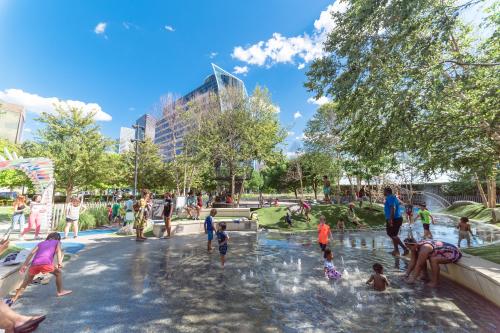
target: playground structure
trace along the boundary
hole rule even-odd
[[[0,154],[0,171],[5,170],[19,170],[25,173],[32,183],[35,189],[36,193],[42,195],[42,203],[46,205],[45,215],[43,214],[41,225],[41,230],[47,230],[51,227],[50,222],[52,218],[53,195],[54,189],[54,169],[52,160],[45,158],[28,158],[18,157],[16,153],[10,153],[7,148],[4,148],[4,155]]]

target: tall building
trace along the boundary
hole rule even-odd
[[[145,114],[138,119],[137,118],[136,125],[138,125],[144,128],[142,129],[138,129],[139,131],[139,139],[142,140],[148,139],[152,141],[156,140],[155,139],[155,135],[156,119],[152,116],[149,114]]]
[[[132,128],[125,127],[121,127],[120,130],[119,148],[118,151],[121,154],[127,152],[131,150],[134,144],[130,141],[135,138],[135,130]]]
[[[0,138],[5,139],[9,141],[17,144],[21,143],[22,139],[22,134],[25,118],[24,107],[14,104],[7,103],[0,100]]]
[[[160,151],[166,162],[172,160],[174,155],[178,155],[182,153],[183,143],[183,137],[187,127],[180,119],[172,119],[177,116],[173,113],[164,112],[161,118],[156,123],[155,143],[160,147]],[[213,73],[204,80],[203,84],[177,100],[173,104],[174,106],[183,106],[195,98],[203,100],[203,97],[211,93],[215,93],[218,97],[227,87],[235,87],[241,90],[247,96],[246,88],[242,80],[233,75],[214,64],[211,64]],[[225,108],[223,100],[219,99],[220,107],[223,112]]]

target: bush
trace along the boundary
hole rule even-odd
[[[109,224],[107,209],[106,207],[100,207],[98,208],[91,208],[86,210],[80,214],[79,221],[79,229],[82,230],[94,229],[101,226]],[[65,217],[58,224],[57,230],[61,231],[64,230],[65,224]]]

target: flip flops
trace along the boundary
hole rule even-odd
[[[29,320],[23,324],[19,326],[14,328],[14,332],[17,333],[26,333],[35,331],[38,327],[40,323],[44,321],[47,317],[44,315]]]

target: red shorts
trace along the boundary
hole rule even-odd
[[[29,274],[33,276],[41,273],[43,274],[50,273],[54,272],[54,266],[52,265],[34,265],[36,266],[31,266],[29,269]]]

